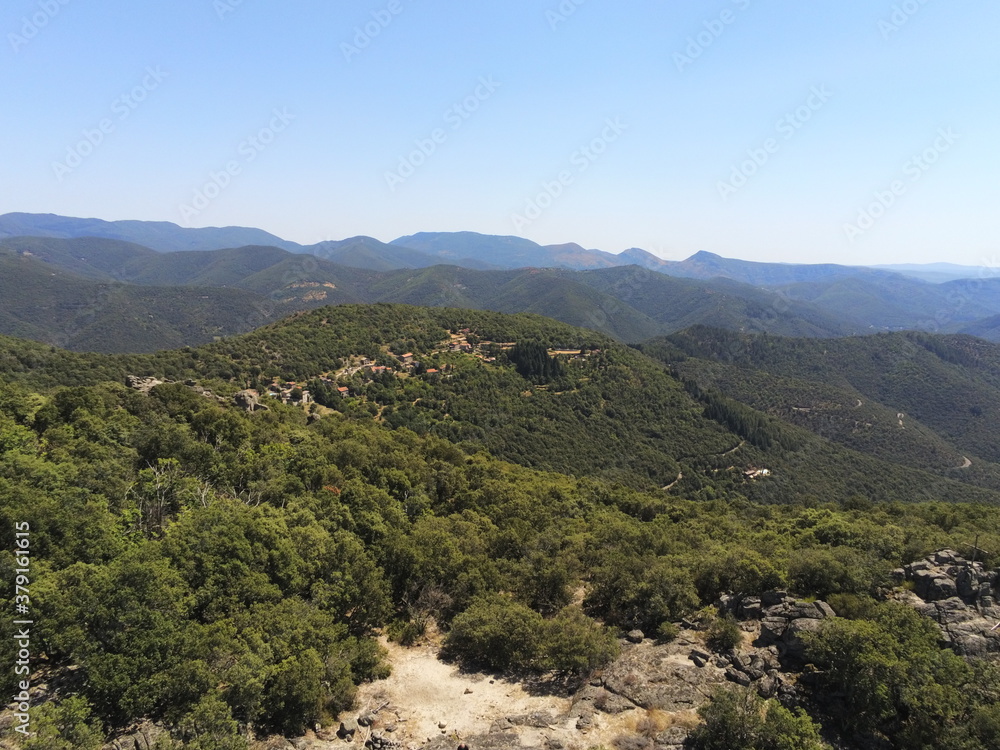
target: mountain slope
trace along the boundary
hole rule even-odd
[[[0,254],[14,254],[32,258],[85,278],[108,280],[126,280],[129,276],[128,268],[151,261],[160,256],[154,250],[134,243],[104,238],[77,238],[11,237],[0,239]]]
[[[725,392],[748,399],[749,391],[740,381],[774,376],[810,383],[810,388],[841,389],[840,407],[855,396],[864,403],[874,402],[897,414],[896,427],[904,430],[911,419],[937,434],[962,455],[1000,464],[1000,400],[1000,345],[967,336],[906,333],[826,340],[790,339],[763,335],[751,336],[710,329],[697,328],[667,337],[666,341],[684,356],[720,362],[740,372],[714,381]],[[789,392],[778,398],[781,388],[776,389],[773,406],[784,409],[806,406]]]
[[[572,268],[591,267],[593,262],[602,265],[613,264],[615,256],[599,251],[587,251],[580,247],[563,245],[544,247],[530,240],[513,236],[486,235],[474,232],[422,232],[393,240],[391,244],[408,247],[440,258],[442,262],[464,265],[466,260],[489,264],[496,268],[550,267],[564,265],[560,258]]]
[[[814,336],[835,336],[857,331],[857,322],[820,310],[806,302],[791,301],[773,292],[722,279],[707,281],[677,278],[636,266],[582,272],[575,278],[607,293],[660,323],[671,332],[699,324],[743,330]]]
[[[804,282],[780,287],[779,290],[793,299],[808,302],[834,315],[848,314],[861,324],[875,330],[902,330],[907,329],[956,331],[960,326],[990,315],[995,310],[967,297],[957,304],[959,291],[944,284],[937,285],[901,277],[868,278],[850,277],[818,282]],[[1000,304],[1000,288],[996,288],[997,295],[983,294],[977,295],[985,301],[993,299]]]
[[[442,265],[410,270],[376,271],[337,265],[310,255],[290,253],[273,247],[252,246],[212,251],[159,253],[134,245],[103,239],[14,238],[0,241],[0,251],[30,257],[100,279],[159,286],[237,287],[257,293],[281,305],[275,313],[343,302],[398,302],[406,304],[490,309],[508,313],[533,312],[598,330],[624,341],[637,341],[699,323],[788,334],[829,336],[855,332],[863,326],[847,324],[805,303],[787,301],[768,291],[724,280],[704,281],[676,279],[633,266],[579,272],[560,269],[531,269],[484,271]]]
[[[422,268],[437,264],[441,260],[433,256],[405,247],[387,244],[370,237],[360,236],[338,241],[330,241],[300,248],[300,252],[311,254],[335,264],[378,271],[388,271],[405,268]],[[487,264],[480,264],[485,268]]]
[[[112,352],[144,352],[209,342],[216,338],[249,331],[275,316],[277,306],[264,297],[238,289],[213,289],[210,293],[191,287],[137,286],[91,280],[61,271],[27,257],[0,255],[0,333],[30,338],[74,350]]]
[[[360,419],[377,419],[393,427],[439,436],[467,446],[479,446],[498,456],[530,467],[614,481],[640,489],[669,488],[670,493],[709,499],[721,493],[774,503],[844,501],[859,495],[873,501],[917,498],[1000,502],[1000,492],[968,482],[862,453],[714,394],[690,389],[659,363],[594,332],[575,328],[541,317],[479,311],[385,305],[364,306],[342,305],[302,313],[252,332],[186,352],[94,358],[36,349],[8,340],[0,341],[0,371],[14,377],[81,383],[124,378],[126,374],[232,381],[232,387],[263,386],[272,377],[309,383],[319,375],[365,357],[399,369],[399,361],[391,352],[412,351],[425,368],[437,369],[437,375],[416,371],[408,377],[344,375],[352,396],[345,402],[335,393],[327,403]],[[468,329],[480,341],[503,341],[583,352],[564,362],[562,371],[546,381],[521,374],[501,351],[494,362],[450,349],[449,331]],[[747,478],[761,467],[769,469],[765,477]]]
[[[0,237],[34,236],[59,238],[98,237],[132,242],[162,252],[197,250],[211,250],[244,245],[270,245],[293,251],[301,246],[259,229],[242,227],[208,228],[184,228],[174,223],[127,220],[115,221],[66,217],[50,214],[8,213],[0,216]]]
[[[429,306],[447,306],[494,310],[507,313],[529,312],[547,316],[567,323],[593,329],[625,341],[637,341],[663,331],[661,326],[647,316],[621,303],[613,297],[591,288],[575,275],[552,270],[473,271],[455,266],[436,266],[416,272],[396,272],[385,277],[372,287],[375,300]]]

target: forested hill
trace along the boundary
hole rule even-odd
[[[0,346],[0,371],[44,386],[122,382],[129,374],[179,382],[193,380],[225,394],[250,387],[263,394],[274,382],[298,384],[326,406],[352,416],[484,448],[500,458],[535,468],[617,481],[639,489],[662,489],[675,495],[710,498],[724,492],[775,503],[841,501],[857,496],[880,500],[930,499],[1000,501],[1000,483],[961,473],[945,474],[848,447],[706,389],[686,385],[661,363],[601,335],[535,316],[389,305],[360,306],[344,305],[303,313],[248,334],[198,348],[144,355],[79,355],[5,339]],[[548,372],[516,367],[514,344],[562,351],[557,370]],[[456,337],[476,343],[473,351],[454,350]],[[402,355],[409,353],[420,366],[410,370],[403,366]]]
[[[139,356],[84,355],[0,337],[0,565],[11,581],[15,567],[29,567],[34,687],[29,750],[95,750],[144,718],[163,728],[158,750],[248,750],[250,739],[299,735],[317,722],[329,727],[351,704],[357,683],[384,675],[388,668],[374,634],[411,644],[432,622],[443,631],[446,653],[466,666],[585,682],[620,649],[618,635],[636,628],[669,641],[683,617],[706,629],[712,649],[737,627],[711,607],[724,592],[754,597],[779,587],[831,601],[842,615],[806,644],[811,662],[865,676],[846,699],[830,679],[802,681],[795,699],[810,712],[769,730],[779,736],[815,735],[814,722],[845,748],[880,741],[894,748],[979,748],[990,735],[1000,675],[985,665],[970,665],[939,646],[934,625],[901,605],[874,602],[892,584],[891,569],[936,549],[977,543],[985,550],[1000,550],[1000,515],[996,493],[866,456],[674,377],[662,363],[596,334],[538,317],[383,305],[327,307],[212,346]],[[30,530],[30,565],[15,558],[15,523]],[[273,386],[291,399],[233,397],[248,385]],[[138,390],[123,384],[127,374],[175,380]],[[13,664],[15,640],[3,638],[0,656]],[[14,670],[4,671],[0,688],[15,696]],[[326,405],[299,404],[302,390],[312,390]],[[868,706],[863,724],[849,718],[857,706]],[[12,612],[14,590],[6,590],[0,606]]]

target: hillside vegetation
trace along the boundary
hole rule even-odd
[[[172,334],[143,339],[143,332],[118,322],[117,335],[78,342],[66,317],[47,317],[35,307],[15,304],[15,297],[0,297],[0,333],[29,337],[79,350],[85,346],[107,352],[145,351],[172,346],[205,344],[214,335],[204,316],[215,314],[218,330],[227,335],[249,329],[230,315],[234,299],[258,309],[254,324],[269,322],[295,311],[333,304],[382,302],[534,313],[598,331],[624,342],[637,342],[697,325],[787,336],[822,338],[906,329],[965,331],[994,339],[1000,303],[996,279],[970,279],[933,284],[884,271],[833,266],[791,266],[749,263],[699,255],[674,265],[614,265],[585,271],[562,267],[495,269],[485,262],[444,254],[432,255],[363,237],[317,245],[307,254],[265,245],[159,253],[137,244],[106,238],[9,237],[0,241],[7,287],[40,289],[38,276],[54,273],[64,295],[86,298],[96,282],[117,282],[120,295],[141,295],[127,286],[198,287],[200,304],[189,313],[186,306],[157,310],[159,326]],[[516,238],[495,238],[489,242],[513,249],[528,247]],[[629,251],[615,263],[642,262],[642,251]],[[190,298],[190,291],[164,289],[161,293]],[[579,248],[566,246],[560,252],[588,252]]]
[[[814,642],[816,660],[874,677],[849,698],[866,706],[891,685],[894,699],[860,723],[820,710],[786,728],[768,726],[768,735],[816,737],[813,720],[841,738],[882,739],[894,747],[975,747],[996,717],[989,698],[1000,678],[942,651],[925,627],[870,598],[889,583],[889,570],[939,547],[964,545],[977,534],[981,548],[1000,551],[1000,508],[982,503],[913,502],[907,475],[676,379],[654,360],[596,334],[537,317],[391,306],[340,306],[316,311],[199,349],[126,356],[81,355],[0,338],[0,563],[11,576],[14,522],[31,526],[31,597],[37,665],[63,687],[35,712],[33,748],[98,748],[108,734],[144,716],[163,722],[173,734],[164,747],[244,749],[246,732],[294,734],[349,707],[356,685],[386,672],[374,634],[384,627],[395,638],[413,639],[432,618],[445,631],[449,654],[464,663],[496,669],[584,676],[616,655],[618,633],[637,627],[666,634],[681,617],[712,617],[706,607],[725,591],[749,595],[786,585],[800,595],[836,597],[851,615]],[[273,399],[253,412],[232,405],[232,392],[271,377],[306,380],[359,357],[395,364],[404,351],[424,362],[405,376],[350,376],[351,396],[313,410]],[[765,490],[771,479],[713,478],[708,451],[725,453],[716,464],[742,461],[774,458],[774,477],[794,468],[797,473]],[[517,343],[490,361],[440,346],[465,329],[463,341]],[[156,385],[146,395],[121,385],[126,373],[192,381],[219,399],[180,382]],[[647,488],[658,471],[679,467],[699,479],[669,492]],[[837,481],[875,483],[855,497]],[[552,348],[581,352],[558,362],[547,359]],[[996,501],[987,490],[966,488],[970,497]],[[965,486],[943,481],[941,498]],[[917,699],[930,690],[942,699],[933,705]],[[10,669],[1,688],[15,694]],[[0,646],[12,660],[13,639]],[[772,495],[784,505],[754,502]],[[962,689],[973,678],[981,690]]]

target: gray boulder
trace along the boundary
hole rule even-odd
[[[145,377],[130,375],[126,377],[126,386],[130,388],[134,389],[143,393],[148,393],[154,387],[164,382],[152,377]]]
[[[259,400],[259,395],[257,391],[252,389],[248,389],[237,392],[232,398],[237,406],[249,412],[266,409],[267,407],[261,404]]]

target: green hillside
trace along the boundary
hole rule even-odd
[[[844,335],[857,329],[857,324],[852,318],[823,311],[806,303],[792,301],[771,291],[721,279],[709,282],[672,277],[636,266],[584,272],[578,275],[579,280],[610,295],[655,320],[671,333],[695,325],[715,326],[736,330],[769,332],[778,334],[822,337]]]
[[[26,256],[82,277],[110,281],[132,280],[130,269],[157,258],[158,254],[149,248],[132,243],[104,238],[81,238],[67,239],[36,237],[13,237],[0,239],[0,254],[10,254]],[[170,283],[164,280],[158,283],[164,285]]]
[[[736,399],[850,447],[906,465],[934,470],[942,475],[996,488],[1000,479],[1000,439],[994,426],[1000,413],[1000,346],[967,336],[906,333],[818,341],[814,340],[742,335],[715,329],[695,328],[643,346],[645,351],[674,365],[679,372]]]
[[[274,317],[276,305],[266,298],[237,289],[213,289],[210,293],[191,287],[154,287],[95,281],[56,270],[31,258],[0,255],[0,331],[80,351],[127,352],[151,351],[207,342],[219,337],[245,332]]]
[[[863,456],[674,377],[661,363],[598,334],[535,316],[389,305],[324,307],[205,347],[144,355],[85,355],[0,336],[0,563],[10,576],[18,565],[16,529],[30,529],[32,644],[45,644],[32,657],[56,697],[34,711],[32,747],[97,750],[117,731],[149,718],[169,731],[157,748],[248,750],[248,736],[275,745],[350,708],[357,684],[387,673],[377,633],[410,644],[433,624],[442,631],[447,652],[464,667],[490,669],[510,677],[545,676],[561,685],[586,684],[619,650],[619,635],[636,627],[669,639],[682,617],[724,629],[713,604],[725,591],[755,596],[780,586],[805,597],[827,597],[843,615],[807,644],[806,659],[864,673],[846,699],[821,680],[800,680],[796,724],[817,722],[840,747],[871,743],[936,750],[985,746],[1000,678],[988,665],[970,665],[941,647],[930,623],[900,605],[875,602],[891,583],[890,570],[933,550],[977,541],[986,550],[1000,550],[1000,495]],[[402,352],[422,362],[408,373],[345,376],[351,395],[314,409],[272,400],[253,412],[234,406],[233,391],[271,378],[306,380],[364,356],[400,369]],[[179,380],[141,393],[121,385],[127,373]],[[879,699],[861,727],[843,708]],[[668,492],[652,488],[679,467],[686,477]],[[742,468],[771,467],[772,474],[747,481]],[[15,696],[14,671],[0,674],[0,688]],[[17,645],[0,639],[2,657],[13,663]],[[12,612],[14,591],[7,590],[0,603]],[[924,342],[948,352],[949,339]],[[707,331],[689,335],[706,349]]]
[[[556,269],[530,269],[487,271],[440,265],[425,268],[378,271],[339,265],[307,255],[290,253],[273,247],[251,246],[207,252],[155,253],[139,246],[105,239],[16,238],[0,242],[0,253],[35,259],[85,277],[142,285],[241,288],[268,298],[274,305],[273,316],[327,304],[377,302],[486,309],[509,313],[530,312],[599,331],[622,341],[638,341],[698,324],[801,335],[831,336],[855,331],[859,327],[803,303],[789,302],[771,292],[724,280],[708,282],[673,278],[634,266],[579,272]],[[27,327],[3,330],[52,341],[51,321],[34,321],[19,312]],[[198,344],[206,339],[196,338],[173,343]],[[183,319],[165,321],[183,327]]]
[[[347,413],[482,448],[503,459],[540,469],[607,479],[641,489],[669,487],[672,494],[707,497],[730,492],[752,499],[779,503],[842,501],[858,495],[877,500],[921,498],[996,502],[1000,497],[994,490],[961,481],[965,476],[946,477],[856,451],[738,403],[689,387],[655,360],[599,334],[534,316],[509,316],[491,312],[384,305],[366,306],[343,305],[306,312],[250,333],[186,352],[161,352],[151,356],[83,357],[6,343],[0,370],[41,382],[87,384],[109,379],[121,382],[128,373],[167,379],[223,379],[238,387],[256,386],[262,391],[273,378],[307,384],[362,357],[399,369],[398,354],[407,351],[439,374],[372,378],[359,374],[343,378],[354,396],[345,402],[334,396],[327,403]],[[586,351],[582,356],[566,359],[562,375],[545,382],[518,372],[501,350],[495,362],[448,350],[449,331],[471,330],[478,341],[537,343],[549,348]],[[768,476],[749,480],[744,472],[767,468]]]

